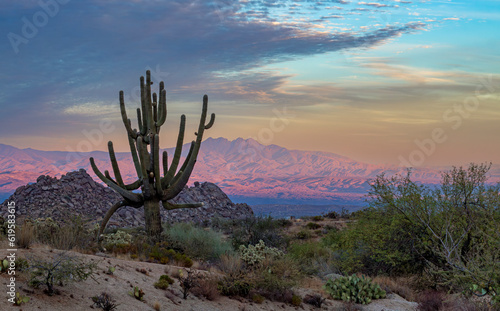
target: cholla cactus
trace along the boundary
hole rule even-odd
[[[260,242],[255,245],[248,245],[248,247],[242,245],[239,247],[239,251],[241,258],[246,264],[250,266],[254,266],[259,264],[263,262],[265,258],[273,258],[282,256],[283,252],[276,248],[266,246],[262,239],[258,241]]]
[[[366,278],[363,276],[360,278],[353,274],[352,276],[339,278],[335,280],[330,279],[324,286],[324,288],[334,299],[364,304],[369,304],[374,299],[386,298],[386,292],[380,288],[378,284],[372,282],[370,278]]]
[[[108,247],[124,245],[129,245],[132,241],[132,235],[123,231],[117,231],[116,233],[103,235],[103,244],[107,246]]]

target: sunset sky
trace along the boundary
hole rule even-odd
[[[119,112],[118,92],[124,89],[129,115],[136,127],[135,110],[139,105],[137,94],[140,76],[148,69],[152,69],[155,91],[161,79],[166,83],[168,109],[167,126],[162,131],[162,147],[171,147],[176,139],[180,114],[187,114],[190,138],[194,138],[203,94],[209,95],[209,110],[217,115],[215,126],[206,133],[206,137],[253,138],[264,144],[275,144],[292,149],[329,151],[370,163],[401,164],[405,161],[415,165],[452,165],[489,161],[500,164],[500,1],[489,0],[467,1],[398,0],[360,1],[341,0],[321,1],[256,1],[67,0],[1,0],[0,5],[0,27],[3,36],[0,45],[0,142],[22,148],[88,151],[86,147],[105,151],[107,141],[112,139],[118,151],[127,151],[128,143]],[[112,125],[102,126],[103,119],[111,121]]]

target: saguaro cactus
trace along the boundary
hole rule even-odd
[[[185,131],[186,116],[182,115],[180,119],[180,127],[174,155],[169,168],[167,151],[163,151],[162,158],[163,176],[160,172],[160,157],[159,136],[160,128],[166,120],[167,113],[166,100],[166,92],[163,81],[159,83],[159,99],[156,93],[151,93],[151,80],[150,71],[146,71],[146,81],[142,75],[140,79],[141,99],[141,108],[137,108],[138,129],[132,129],[131,122],[126,113],[123,90],[119,94],[120,108],[123,122],[127,132],[130,148],[138,179],[129,185],[124,183],[114,151],[112,142],[108,141],[108,149],[114,175],[114,180],[107,170],[103,174],[97,167],[93,158],[89,158],[91,165],[96,175],[105,183],[121,195],[123,199],[112,206],[102,221],[99,232],[100,236],[110,218],[120,207],[127,206],[138,208],[144,205],[145,225],[147,234],[152,241],[159,241],[161,232],[160,201],[165,209],[169,210],[181,208],[191,208],[200,207],[204,203],[180,204],[175,204],[168,202],[180,193],[187,183],[195,164],[202,140],[204,131],[212,126],[215,120],[215,114],[211,114],[210,121],[206,124],[208,100],[208,96],[204,94],[201,117],[196,137],[192,142],[187,156],[179,170],[180,161]],[[141,188],[141,194],[132,191]]]

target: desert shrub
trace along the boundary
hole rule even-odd
[[[405,176],[396,176],[388,178],[382,175],[373,180],[370,192],[370,203],[376,213],[399,218],[399,224],[389,229],[401,232],[408,231],[406,244],[412,246],[403,249],[402,255],[409,259],[419,257],[420,261],[426,263],[425,272],[433,275],[436,281],[435,286],[442,286],[455,291],[472,291],[475,284],[478,288],[477,294],[495,297],[499,296],[500,286],[498,275],[500,264],[498,260],[498,246],[500,242],[500,232],[497,227],[500,220],[500,210],[497,205],[500,200],[500,185],[491,186],[486,184],[488,172],[491,166],[486,164],[472,164],[467,168],[455,168],[442,174],[441,185],[431,188],[411,181],[411,171]],[[400,245],[385,248],[387,257],[392,256],[399,250]],[[388,228],[382,223],[383,230]]]
[[[84,220],[79,215],[68,219],[67,223],[60,224],[51,218],[50,217],[44,218],[39,218],[34,220],[33,223],[36,239],[39,242],[53,247],[57,249],[66,250],[70,250],[74,248],[84,249],[88,249],[92,247],[95,241],[95,235],[92,229],[87,228]]]
[[[435,291],[425,291],[420,295],[417,310],[422,311],[437,311],[441,310],[444,306],[445,295],[441,292]]]
[[[308,294],[303,298],[303,302],[307,304],[309,304],[318,308],[321,308],[323,303],[326,299],[321,296],[322,295],[316,294]]]
[[[219,258],[222,254],[234,252],[230,243],[225,240],[221,234],[210,229],[206,229],[200,228],[188,223],[176,223],[166,230],[167,237],[172,246],[182,250],[186,254],[191,257],[204,260],[213,260]]]
[[[416,282],[420,285],[426,286],[421,282],[421,278],[417,277],[399,277],[377,276],[373,277],[373,282],[374,282],[380,285],[380,287],[388,293],[395,293],[400,296],[409,301],[416,301],[418,297],[417,290],[413,288],[413,284]]]
[[[216,300],[219,296],[218,284],[219,278],[212,275],[200,275],[197,281],[197,286],[191,290],[193,294],[198,297],[203,297],[210,301]]]
[[[302,298],[300,296],[293,294],[291,300],[291,304],[298,307],[299,306],[302,304]]]
[[[321,228],[321,225],[318,224],[313,222],[310,222],[308,223],[304,226],[308,229],[313,230]]]
[[[334,299],[363,304],[369,304],[374,299],[385,298],[386,292],[380,288],[379,284],[372,283],[370,278],[366,278],[363,276],[360,278],[355,275],[338,278],[334,280],[328,280],[324,287],[324,288]]]
[[[198,286],[198,282],[200,277],[198,273],[193,270],[186,270],[182,271],[181,269],[179,276],[179,282],[182,290],[183,298],[183,299],[187,299],[188,296],[190,292],[194,287]]]
[[[287,257],[279,257],[268,259],[257,269],[249,276],[251,287],[270,300],[286,302],[290,303],[291,297],[290,293],[293,287],[297,285],[298,281],[303,277],[299,267],[294,260]]]
[[[275,221],[279,228],[280,227],[286,228],[292,226],[293,224],[293,222],[289,219],[281,218],[279,218],[275,220]]]
[[[252,296],[252,301],[255,303],[261,304],[265,301],[265,297],[264,297],[261,295],[257,293],[254,293]]]
[[[310,219],[313,221],[320,221],[324,220],[324,217],[322,216],[316,215],[318,216],[314,216]]]
[[[185,254],[180,253],[170,248],[167,248],[168,245],[165,241],[160,243],[156,243],[155,245],[143,244],[142,247],[143,256],[148,260],[157,262],[162,264],[166,264],[172,262],[184,267],[190,267],[193,265],[193,261]]]
[[[247,265],[251,266],[255,266],[260,264],[267,258],[274,258],[278,257],[283,256],[283,252],[276,248],[267,246],[265,245],[264,241],[260,240],[256,245],[247,245],[249,246],[240,245],[239,249],[239,253],[242,259]]]
[[[101,309],[105,311],[111,311],[116,309],[118,305],[116,304],[109,294],[108,294],[104,292],[99,295],[100,296],[95,296],[91,298],[93,302],[93,306]]]
[[[324,214],[325,219],[326,218],[333,219],[338,219],[340,216],[337,212],[333,211],[331,211]]]
[[[309,239],[312,237],[312,232],[311,234],[310,230],[305,230],[303,229],[296,233],[295,237],[298,239],[304,240]]]
[[[166,290],[169,286],[170,285],[174,283],[174,280],[167,275],[161,275],[158,281],[154,283],[154,287],[160,289]]]
[[[319,262],[328,262],[330,255],[330,250],[324,246],[323,246],[321,242],[305,242],[301,243],[295,243],[291,244],[287,250],[289,256],[296,260],[300,264],[301,270],[308,274],[315,274],[319,272]]]
[[[238,249],[240,245],[256,245],[261,239],[267,245],[281,249],[285,249],[288,243],[287,239],[281,234],[282,222],[283,221],[274,219],[270,216],[266,217],[259,216],[257,217],[250,217],[233,221],[233,227],[232,242],[234,249]]]
[[[80,258],[71,256],[63,252],[51,258],[39,258],[33,257],[28,259],[30,275],[29,276],[29,285],[36,288],[42,285],[46,285],[46,293],[52,296],[55,292],[54,284],[63,285],[64,282],[77,281],[83,281],[92,276],[95,272],[97,265],[95,262],[83,262]]]
[[[221,279],[218,283],[218,289],[222,295],[231,297],[234,296],[246,297],[249,293],[252,288],[252,286],[249,281],[248,281],[243,277],[239,278],[228,276],[230,277],[225,277]]]
[[[28,249],[35,240],[36,238],[35,233],[35,229],[33,225],[30,221],[25,221],[23,225],[17,228],[16,233],[16,244],[21,248],[23,248]]]

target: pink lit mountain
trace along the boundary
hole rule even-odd
[[[404,172],[403,169],[393,166],[382,166],[363,163],[332,153],[325,152],[290,150],[274,145],[265,146],[252,139],[238,139],[230,141],[224,138],[208,138],[203,142],[196,166],[190,180],[191,185],[194,181],[209,181],[217,184],[230,196],[250,199],[255,198],[277,202],[316,202],[359,203],[369,187],[367,181],[384,172],[389,175]],[[89,153],[71,153],[59,151],[42,151],[30,149],[22,149],[0,144],[0,191],[5,199],[7,194],[13,193],[17,187],[35,181],[39,175],[61,176],[67,172],[83,168],[98,182],[98,178],[93,173],[88,160],[90,156],[94,157],[99,168],[111,170],[107,152],[96,151]],[[124,178],[129,181],[135,180],[135,172],[130,154],[126,152],[116,154]],[[426,183],[435,183],[439,181],[440,175],[438,169],[421,168],[414,170],[413,176],[416,180]],[[183,154],[187,153],[189,148],[185,144]],[[165,149],[173,155],[173,148]]]

